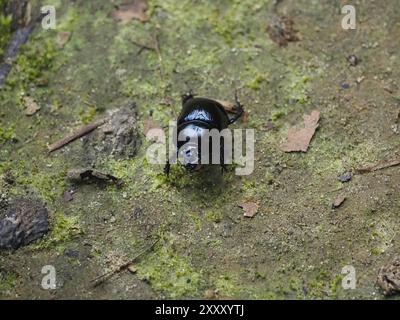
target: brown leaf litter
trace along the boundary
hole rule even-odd
[[[23,102],[26,108],[25,113],[25,115],[30,116],[34,115],[36,113],[40,110],[40,107],[32,97],[27,96],[23,98]]]
[[[220,103],[227,112],[230,113],[236,114],[237,112],[237,110],[236,103],[231,101],[223,100],[215,100],[219,103]],[[243,112],[242,123],[246,124],[248,121],[249,116],[249,112],[245,110]]]
[[[140,20],[141,22],[145,22],[149,19],[147,15],[146,16],[146,11],[148,7],[146,0],[134,0],[130,3],[121,5],[112,15],[115,19],[123,23],[127,23],[134,19]]]
[[[400,292],[400,256],[398,256],[388,265],[380,268],[377,279],[377,283],[382,290],[383,290],[384,294],[388,296]]]
[[[313,110],[310,115],[303,115],[304,121],[304,128],[296,129],[298,128],[293,128],[289,129],[287,141],[280,146],[281,150],[285,152],[299,152],[297,151],[305,152],[307,151],[312,138],[315,132],[319,125],[318,123],[320,118],[320,110]]]
[[[158,134],[160,129],[161,131],[163,130],[159,124],[154,121],[153,117],[150,117],[146,119],[144,125],[144,132],[147,138],[152,141],[155,142],[161,143],[162,141],[160,134]]]
[[[294,28],[294,21],[290,17],[284,16],[278,17],[280,16],[273,16],[270,23],[267,28],[267,32],[271,40],[278,44],[279,46],[283,47],[287,46],[289,42],[299,41],[297,34],[298,31]]]
[[[62,31],[57,34],[57,44],[59,48],[63,48],[69,40],[71,36],[71,32],[66,31]]]
[[[244,216],[247,217],[251,218],[255,216],[257,214],[259,206],[257,203],[249,201],[250,202],[244,202],[238,205],[244,210]]]

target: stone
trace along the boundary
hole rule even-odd
[[[115,159],[127,159],[131,158],[135,155],[139,145],[139,142],[137,128],[137,112],[136,103],[130,102],[125,106],[111,111],[106,122],[96,130],[95,130],[83,138],[83,152],[85,158],[89,164],[95,163],[98,158],[103,158],[108,155],[112,155]]]
[[[49,231],[48,210],[37,200],[25,199],[21,199],[14,202],[2,217],[0,217],[0,249],[11,249],[15,250],[22,246],[27,245],[40,238]]]

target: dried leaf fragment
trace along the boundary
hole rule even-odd
[[[66,31],[62,31],[57,34],[57,44],[59,48],[63,48],[68,41],[69,41],[71,34],[71,32]]]
[[[128,4],[121,5],[118,10],[117,10],[113,13],[113,17],[117,20],[122,22],[123,23],[127,23],[134,19],[135,19],[139,20],[143,22],[148,21],[148,17],[145,13],[148,7],[146,0],[133,0],[133,2]]]
[[[281,17],[277,16],[273,16],[271,22],[267,28],[267,32],[271,40],[278,44],[279,46],[283,47],[287,46],[289,42],[299,41],[299,39],[297,35],[297,31],[294,27],[294,22],[291,18],[284,16]]]
[[[255,216],[257,214],[258,210],[259,207],[257,203],[253,202],[244,202],[238,205],[244,210],[244,216],[247,217],[251,218]]]
[[[216,100],[217,102],[221,104],[226,111],[232,113],[236,113],[236,104],[234,102],[223,100]]]
[[[297,151],[305,152],[307,151],[312,138],[315,132],[318,127],[318,122],[320,118],[320,110],[313,110],[310,115],[303,115],[304,121],[304,128],[299,129],[293,128],[289,129],[287,141],[280,146],[281,150],[285,152],[299,152]]]
[[[23,101],[26,108],[25,113],[25,115],[30,116],[34,115],[34,114],[40,110],[40,107],[32,97],[28,97],[28,96],[23,98]]]
[[[389,296],[390,295],[400,292],[400,257],[398,257],[393,260],[391,264],[383,267],[379,271],[377,281],[377,283],[383,291],[385,295]]]
[[[238,108],[237,110],[237,105],[235,102],[223,100],[216,100],[218,103],[222,105],[226,112],[234,114],[237,114]],[[242,123],[247,123],[248,121],[249,116],[249,112],[245,110],[243,112]]]
[[[146,136],[146,138],[150,140],[151,141],[158,143],[162,143],[162,135],[163,130],[159,124],[154,121],[152,117],[150,117],[145,120],[144,127],[144,132]]]
[[[346,197],[342,196],[338,196],[334,201],[332,204],[332,209],[336,209],[340,207],[344,202],[346,199]]]

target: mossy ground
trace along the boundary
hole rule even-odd
[[[365,175],[357,175],[346,185],[336,179],[344,171],[381,160],[399,157],[399,136],[392,129],[399,107],[398,93],[400,30],[397,20],[400,8],[396,1],[387,1],[385,6],[372,2],[358,1],[357,31],[346,31],[341,28],[340,6],[331,1],[284,0],[276,12],[292,16],[301,40],[281,48],[269,39],[266,29],[274,10],[274,1],[227,0],[201,1],[149,0],[149,22],[133,21],[124,25],[116,23],[109,15],[115,8],[110,1],[79,1],[51,1],[57,8],[57,30],[37,29],[23,48],[1,94],[0,107],[0,175],[14,178],[14,183],[3,189],[10,197],[32,194],[46,202],[51,214],[51,232],[42,240],[15,252],[0,254],[0,296],[34,298],[198,298],[211,289],[221,298],[383,298],[375,283],[378,269],[399,251],[400,171],[396,167]],[[45,147],[83,124],[102,117],[106,111],[132,100],[138,104],[140,129],[151,112],[158,123],[164,127],[180,112],[180,95],[191,88],[200,95],[226,100],[233,100],[234,88],[240,88],[240,98],[249,114],[248,122],[235,126],[256,129],[255,172],[249,176],[237,177],[232,170],[222,176],[216,167],[199,174],[190,174],[175,166],[169,180],[162,175],[162,167],[148,164],[145,157],[147,144],[141,132],[142,144],[137,156],[130,160],[118,160],[108,157],[96,159],[96,167],[124,180],[124,187],[73,184],[65,180],[68,169],[87,165],[80,140],[49,156]],[[285,154],[278,149],[291,126],[301,122],[303,114],[317,108],[322,111],[320,125],[307,154]],[[137,273],[122,272],[97,288],[89,281],[129,260],[155,240],[161,238],[158,244],[136,263]],[[56,266],[59,288],[53,292],[41,289],[41,267],[50,264]],[[358,281],[356,290],[342,290],[341,269],[350,264],[356,268]],[[245,200],[258,201],[259,213],[252,219],[245,218],[237,203]],[[22,98],[31,95],[42,108],[32,117],[25,117]],[[162,55],[148,50],[141,51],[135,42],[151,45],[157,35]],[[341,193],[349,198],[340,209],[332,211],[330,204]],[[68,31],[72,36],[62,49],[57,44],[57,33]],[[357,67],[350,67],[345,58],[354,53],[363,60]],[[68,189],[76,190],[73,201],[64,203],[62,195]],[[276,127],[268,132],[265,127],[269,119]],[[342,82],[349,83],[349,89],[340,88]]]

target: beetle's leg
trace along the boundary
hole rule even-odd
[[[243,107],[240,102],[238,98],[237,91],[235,91],[235,105],[236,113],[234,117],[230,119],[229,120],[229,124],[232,124],[238,120],[242,115],[244,111]]]
[[[220,160],[221,172],[223,173],[228,171],[227,167],[226,167],[224,155],[224,145],[225,144],[221,143],[220,154]]]
[[[168,160],[164,168],[164,173],[168,176],[169,176],[170,170],[171,164],[170,166],[169,160]]]
[[[182,105],[183,105],[189,100],[194,98],[195,94],[191,88],[189,91],[189,92],[186,93],[181,96]]]

